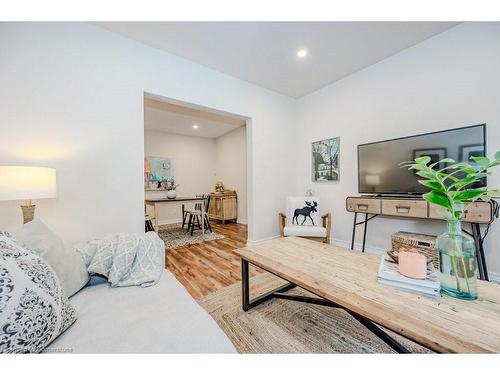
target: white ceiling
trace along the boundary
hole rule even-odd
[[[144,121],[146,130],[153,130],[176,134],[209,138],[216,138],[246,124],[244,119],[236,118],[210,112],[146,98],[145,101]],[[192,129],[194,124],[198,124],[198,129]]]
[[[458,24],[454,22],[105,22],[96,24],[109,30],[233,76],[286,95],[297,98],[307,94],[394,54]],[[307,58],[300,59],[295,55],[300,48],[308,49]]]

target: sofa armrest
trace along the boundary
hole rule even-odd
[[[327,232],[326,241],[326,243],[330,243],[330,238],[332,223],[332,217],[331,213],[328,213],[322,216],[323,222],[323,227],[325,227]]]
[[[286,217],[287,216],[280,212],[278,215],[279,219],[279,224],[280,236],[283,237],[284,237],[284,230],[286,218]]]

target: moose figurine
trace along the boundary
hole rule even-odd
[[[311,213],[317,212],[317,202],[315,201],[311,202],[305,201],[306,205],[307,206],[300,209],[295,209],[293,218],[292,219],[292,224],[294,224],[294,220],[297,225],[299,225],[298,221],[298,217],[301,215],[305,217],[300,225],[304,225],[304,224],[308,217],[311,221],[313,226],[315,225],[313,218],[311,217]]]

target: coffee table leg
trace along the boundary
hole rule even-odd
[[[291,283],[286,284],[262,295],[250,301],[249,282],[249,262],[244,259],[243,258],[241,263],[242,271],[242,310],[247,311],[258,305],[275,297],[275,293],[283,293],[295,287],[295,285]]]

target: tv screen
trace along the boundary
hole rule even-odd
[[[486,152],[486,124],[478,125],[395,139],[358,145],[358,185],[360,193],[381,194],[422,194],[429,190],[417,182],[417,177],[414,172],[399,167],[399,163],[423,156],[430,156],[433,162],[447,157],[459,161],[470,161],[470,156],[484,156]],[[486,185],[485,180],[477,186]]]

